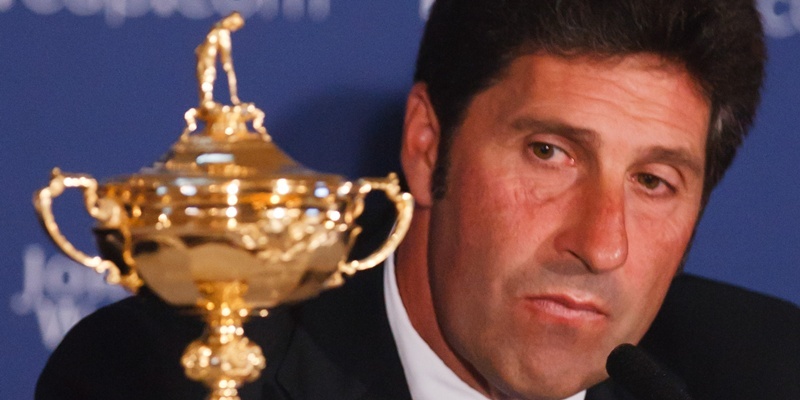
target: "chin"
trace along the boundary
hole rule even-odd
[[[496,394],[495,398],[499,399],[532,400],[561,400],[567,398],[600,382],[608,377],[605,373],[592,374],[588,377],[584,376],[585,379],[581,379],[576,375],[581,374],[574,371],[559,374],[555,377],[549,377],[550,374],[545,374],[538,379],[531,379],[528,375],[523,382],[517,382],[510,385],[506,384],[497,385]],[[570,377],[570,373],[576,374]]]
[[[562,400],[605,380],[608,376],[605,370],[606,355],[601,351],[582,351],[580,344],[573,347],[557,349],[550,348],[543,351],[530,351],[528,358],[520,358],[519,354],[525,353],[521,347],[504,354],[502,350],[495,349],[493,365],[483,371],[485,379],[497,399],[515,399],[538,400],[549,399]],[[512,361],[509,353],[517,353],[517,362]],[[536,346],[524,346],[530,349]]]

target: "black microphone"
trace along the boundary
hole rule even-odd
[[[627,390],[640,400],[692,400],[691,396],[687,393],[685,388],[677,378],[660,367],[646,352],[631,344],[622,344],[615,348],[610,354],[607,360],[606,369],[611,379]]]

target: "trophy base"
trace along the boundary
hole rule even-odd
[[[204,311],[207,327],[203,337],[191,343],[186,349],[181,359],[187,376],[192,379],[204,383],[211,391],[208,400],[240,400],[237,389],[245,383],[257,379],[266,364],[261,348],[247,339],[244,335],[243,325],[249,314],[250,310],[243,298],[248,286],[238,280],[228,282],[197,282],[198,291],[203,296],[198,305]]]

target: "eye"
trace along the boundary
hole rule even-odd
[[[650,191],[656,191],[663,187],[665,189],[670,191],[674,191],[674,188],[667,182],[663,179],[655,175],[646,173],[641,173],[636,176],[636,181],[646,189]]]
[[[559,168],[573,166],[575,161],[565,149],[549,142],[539,141],[531,141],[533,142],[528,142],[526,151],[528,155],[529,159],[541,167],[552,168]]]
[[[550,144],[542,142],[533,142],[530,146],[534,154],[537,157],[543,160],[549,160],[555,155],[556,147]]]

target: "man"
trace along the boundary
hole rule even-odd
[[[640,342],[699,399],[800,399],[800,313],[796,306],[691,277],[675,279],[711,190],[721,178],[753,119],[763,74],[764,47],[758,14],[750,1],[679,0],[661,1],[621,0],[440,0],[433,6],[420,50],[415,82],[408,99],[401,158],[408,185],[418,204],[408,236],[386,267],[360,273],[343,286],[305,303],[280,308],[248,325],[248,335],[264,348],[268,364],[259,381],[243,387],[242,398],[287,399],[632,399],[631,394],[606,378],[605,359],[617,344]],[[184,345],[199,334],[200,322],[169,308],[147,293],[102,310],[77,326],[51,358],[36,389],[38,398],[202,398],[203,388],[185,379],[177,362]],[[672,291],[654,324],[670,285]]]

